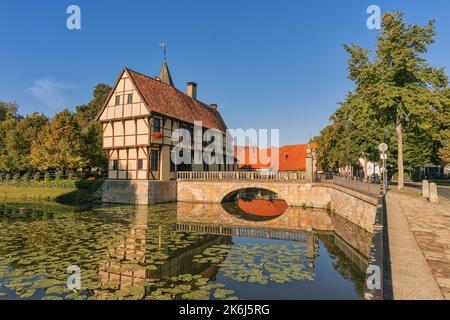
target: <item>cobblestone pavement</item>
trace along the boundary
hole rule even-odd
[[[450,300],[450,201],[444,198],[440,198],[440,203],[434,204],[421,197],[419,190],[408,188],[401,192],[393,190],[389,192],[386,199],[387,204],[388,229],[394,299],[440,299],[435,287],[439,288],[442,298]],[[433,275],[430,280],[429,274]]]
[[[450,186],[442,186],[438,185],[437,187],[438,191],[438,195],[447,199],[448,200],[450,200]],[[422,188],[422,184],[420,183],[408,183],[406,184],[408,187],[415,188],[421,190]]]

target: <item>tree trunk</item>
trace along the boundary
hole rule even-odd
[[[404,176],[403,155],[403,143],[402,130],[402,126],[401,122],[397,119],[396,130],[397,137],[398,151],[398,189],[401,190],[404,188]]]

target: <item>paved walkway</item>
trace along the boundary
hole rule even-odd
[[[391,261],[392,293],[394,299],[450,299],[450,202],[442,197],[439,204],[432,204],[420,196],[420,191],[406,187],[405,191],[399,192],[394,190],[389,192],[386,199],[387,207],[388,238]]]
[[[443,186],[437,185],[438,193],[439,196],[442,197],[447,198],[445,199],[450,200],[450,186]],[[409,187],[418,189],[422,190],[422,185],[423,184],[415,182],[417,183],[408,183],[404,184],[407,185]]]

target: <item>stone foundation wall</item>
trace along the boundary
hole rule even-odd
[[[102,197],[102,202],[107,203],[135,204],[140,205],[146,205],[159,203],[172,202],[177,200],[177,181],[163,181],[141,180],[106,180],[103,186]]]

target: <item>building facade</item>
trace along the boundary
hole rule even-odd
[[[108,180],[152,180],[167,181],[176,179],[176,171],[232,171],[234,166],[226,163],[213,165],[199,164],[185,164],[175,165],[171,158],[171,154],[181,139],[177,133],[179,128],[186,129],[193,137],[194,131],[194,122],[201,121],[203,133],[206,129],[213,129],[225,138],[226,132],[226,125],[217,109],[217,105],[207,105],[197,99],[197,85],[192,82],[188,83],[186,94],[175,87],[167,65],[165,61],[158,77],[150,77],[126,68],[122,70],[109,97],[97,117],[103,129],[103,146],[108,156]],[[222,156],[225,158],[225,149]]]

